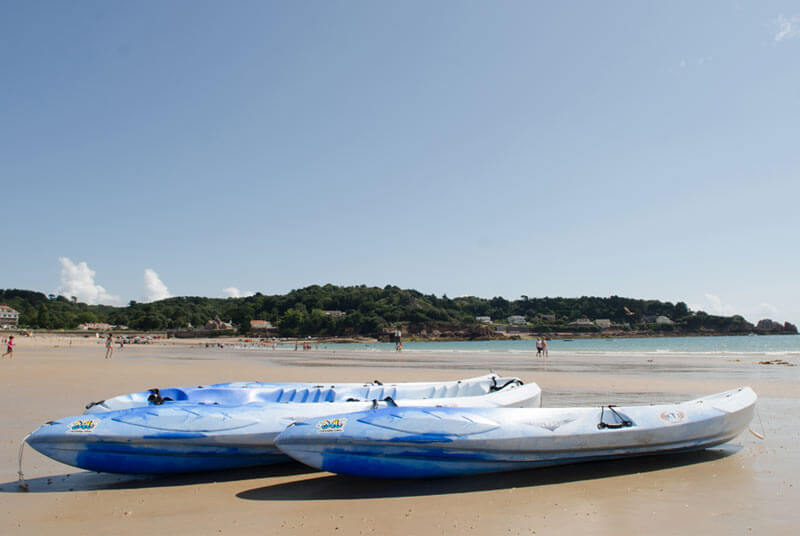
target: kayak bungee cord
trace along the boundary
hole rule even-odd
[[[601,406],[601,412],[600,421],[597,425],[598,430],[609,429],[615,429],[633,426],[633,422],[625,416],[622,415],[615,410],[616,405],[608,405],[604,406]],[[620,421],[616,423],[607,423],[603,420],[605,407],[608,408]]]

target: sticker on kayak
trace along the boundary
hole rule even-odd
[[[341,432],[343,428],[347,421],[347,418],[338,418],[334,419],[327,419],[317,422],[318,433]]]
[[[574,419],[567,418],[567,419],[549,421],[545,421],[540,423],[535,423],[535,427],[536,426],[546,429],[553,432],[562,426],[570,423],[574,421]]]
[[[97,421],[89,419],[90,420],[78,420],[74,421],[69,425],[68,432],[81,433],[93,432],[97,424]]]
[[[665,421],[669,423],[678,423],[684,420],[686,416],[682,411],[676,410],[669,410],[661,413],[660,418]]]

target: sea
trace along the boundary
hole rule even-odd
[[[759,335],[757,336],[704,336],[682,337],[616,338],[555,339],[547,341],[548,350],[551,354],[561,352],[567,352],[575,354],[616,355],[627,353],[647,354],[720,355],[734,356],[739,354],[753,357],[778,358],[800,357],[800,335]],[[407,352],[483,353],[536,354],[535,340],[494,340],[490,341],[418,342],[403,342],[402,351]],[[388,352],[396,350],[394,343],[361,343],[337,345],[341,350]]]

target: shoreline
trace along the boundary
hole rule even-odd
[[[625,331],[605,331],[601,333],[566,332],[517,334],[501,337],[483,337],[469,338],[447,337],[427,337],[411,336],[402,338],[402,342],[474,342],[528,340],[533,340],[544,336],[547,340],[624,339],[654,339],[713,337],[784,336],[798,336],[798,333],[759,333],[755,332],[739,333],[711,332],[664,332],[656,333],[641,331],[637,332]],[[112,332],[115,337],[141,337],[161,341],[211,342],[218,341],[268,340],[287,343],[302,342],[333,344],[357,344],[390,343],[394,342],[374,337],[283,337],[260,335],[228,335],[188,337],[169,337],[165,331],[147,332],[120,330]],[[5,329],[1,329],[0,336],[28,337],[31,332],[34,337],[58,337],[97,340],[105,337],[110,331],[97,331]]]

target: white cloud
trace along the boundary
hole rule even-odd
[[[166,285],[161,280],[157,273],[153,270],[148,268],[144,270],[143,299],[144,302],[151,302],[165,299],[171,297],[171,295]]]
[[[786,17],[780,14],[773,22],[776,28],[776,32],[774,36],[774,42],[779,42],[795,38],[800,34],[800,16],[794,15],[796,16]]]
[[[685,69],[698,68],[710,63],[714,60],[714,56],[707,56],[691,59],[681,58],[678,64],[681,69]]]
[[[715,315],[726,316],[731,316],[737,313],[733,306],[725,303],[717,296],[706,292],[705,297],[709,305],[708,312]]]
[[[90,304],[98,304],[117,305],[121,303],[120,297],[109,294],[104,287],[96,283],[94,279],[96,272],[88,267],[87,263],[83,261],[76,264],[66,257],[59,257],[59,261],[61,265],[60,277],[61,285],[57,290],[58,294],[68,297],[76,296],[80,301]]]
[[[224,296],[224,297],[233,298],[246,297],[251,296],[255,293],[249,290],[242,292],[238,288],[234,287],[228,287],[221,290]]]
[[[760,315],[775,315],[779,313],[779,309],[775,306],[766,302],[759,305],[758,311]]]

